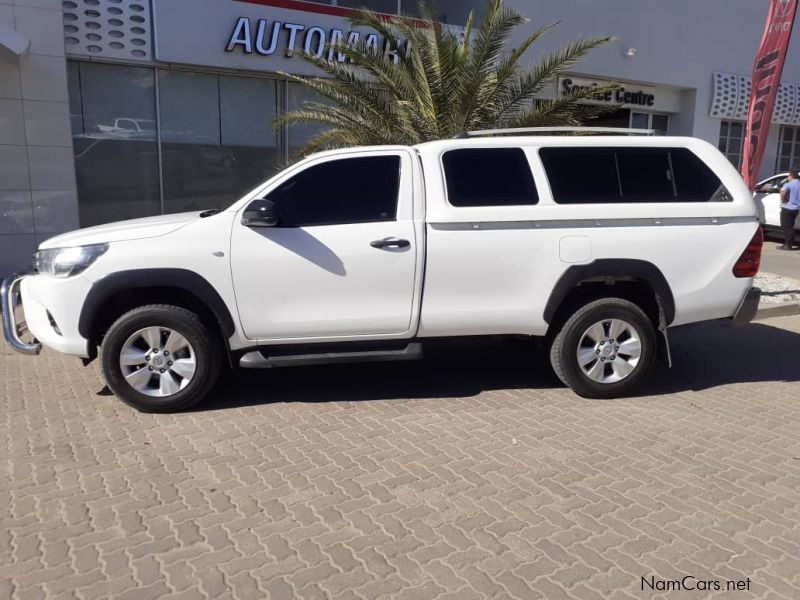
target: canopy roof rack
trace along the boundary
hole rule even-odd
[[[627,135],[638,135],[653,136],[656,132],[652,129],[625,128],[605,127],[580,127],[559,126],[555,127],[537,127],[494,129],[462,132],[453,137],[459,139],[475,137],[484,137],[500,135],[531,135],[553,133],[600,134]]]

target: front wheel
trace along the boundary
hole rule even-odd
[[[197,315],[181,307],[165,305],[149,305],[136,308],[122,315],[108,330],[101,348],[101,365],[109,388],[121,400],[143,412],[170,412],[188,408],[203,399],[217,381],[221,365],[221,354],[217,336],[213,335]]]
[[[645,379],[651,368],[656,354],[656,334],[652,323],[640,307],[626,300],[615,298],[603,298],[589,303],[578,310],[564,323],[553,340],[550,353],[551,363],[556,374],[564,383],[579,395],[590,398],[612,398],[627,395]]]

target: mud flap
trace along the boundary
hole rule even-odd
[[[658,309],[658,330],[660,334],[659,339],[659,355],[666,363],[670,369],[672,366],[672,360],[667,329],[667,324],[663,304],[660,295],[656,293],[656,298]]]

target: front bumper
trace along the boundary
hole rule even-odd
[[[760,288],[751,288],[746,294],[732,318],[733,323],[737,325],[742,325],[751,322],[756,316],[760,302],[761,292]]]
[[[16,309],[22,304],[19,288],[24,275],[14,274],[4,279],[0,287],[0,301],[2,305],[2,317],[4,338],[13,349],[23,354],[36,355],[41,351],[42,346],[38,341],[28,342],[22,341],[20,327],[16,319]]]

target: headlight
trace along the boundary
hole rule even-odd
[[[61,278],[65,278],[80,273],[90,266],[97,258],[107,251],[109,244],[97,244],[84,246],[41,250],[36,253],[34,261],[34,266],[39,273],[45,274]]]

